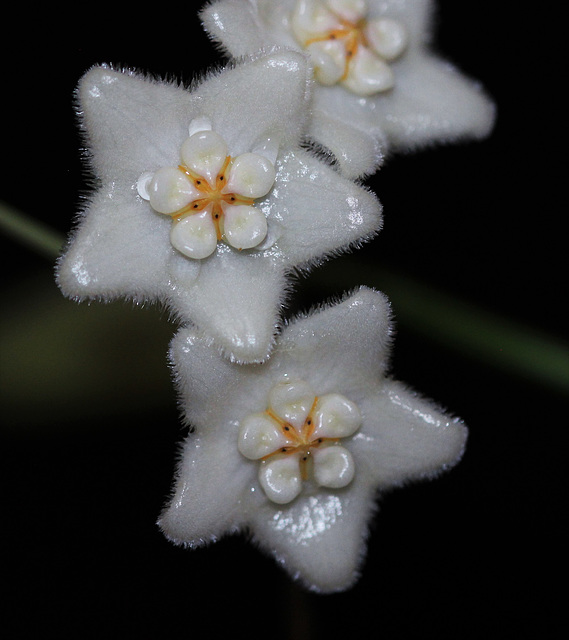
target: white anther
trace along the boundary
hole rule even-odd
[[[265,138],[261,138],[252,148],[251,152],[263,156],[273,164],[273,166],[275,165],[279,150],[279,140],[275,137],[267,137]]]
[[[303,45],[312,38],[320,36],[340,27],[341,23],[320,0],[299,0],[296,4],[292,15],[291,26],[294,34],[298,41]]]
[[[196,133],[204,131],[208,131],[212,130],[212,124],[210,119],[206,116],[202,116],[194,119],[190,122],[189,129],[189,135],[190,137]]]
[[[178,211],[200,196],[199,192],[188,177],[178,169],[174,167],[163,167],[154,173],[151,179],[144,184],[152,208],[161,213],[166,214],[172,214]],[[142,175],[138,182],[142,182]]]
[[[299,495],[302,488],[302,481],[299,463],[299,454],[290,454],[280,458],[270,459],[262,463],[259,470],[259,481],[267,496],[272,501],[279,504],[285,504],[290,502]]]
[[[276,415],[298,429],[302,428],[314,403],[315,395],[313,390],[309,384],[301,380],[279,382],[273,386],[269,394],[269,405]]]
[[[366,0],[326,0],[326,4],[331,11],[345,20],[355,25],[360,20],[366,16],[368,9]]]
[[[144,172],[139,178],[136,184],[137,191],[140,197],[141,197],[145,200],[150,200],[149,187],[151,181],[154,175],[154,172]]]
[[[306,49],[310,56],[314,69],[314,75],[316,80],[322,84],[329,86],[337,83],[343,77],[346,60],[346,50],[342,41],[338,40],[325,40],[311,43]]]
[[[190,258],[199,259],[207,257],[215,251],[217,244],[217,236],[215,227],[211,217],[211,207],[208,207],[201,212],[185,216],[178,220],[173,221],[170,236],[171,244],[179,251]]]
[[[337,445],[331,445],[314,449],[313,453],[314,459],[314,479],[318,485],[331,488],[340,488],[346,486],[352,481],[355,471],[355,466],[353,458],[350,452],[344,447]]]
[[[227,147],[225,141],[220,135],[213,131],[201,131],[193,135],[185,140],[181,148],[181,157],[184,164],[196,174],[206,179],[211,186],[215,187],[216,179],[224,164],[227,157]]]
[[[226,185],[223,190],[224,193],[236,193],[242,196],[257,199],[267,194],[273,186],[276,175],[274,165],[265,157],[261,155],[253,153],[245,153],[236,157],[232,162]]]
[[[360,411],[355,404],[340,394],[332,393],[319,397],[315,410],[313,413],[314,428],[313,437],[342,438],[353,435],[359,428],[362,420]]]
[[[359,47],[350,65],[350,72],[344,81],[342,81],[345,86],[355,93],[362,96],[368,96],[392,88],[394,84],[394,78],[393,73],[389,66],[381,59],[366,47]]]
[[[408,36],[407,31],[404,25],[398,21],[387,18],[380,18],[368,22],[365,29],[365,35],[372,49],[383,58],[387,60],[392,60],[398,57],[406,49],[408,42]]]
[[[224,234],[228,243],[235,248],[240,249],[249,249],[257,246],[264,240],[267,234],[267,222],[264,213],[255,207],[247,205],[224,205]]]
[[[238,444],[238,448],[242,455],[250,459],[256,460],[273,453],[279,449],[292,443],[285,437],[278,424],[265,413],[253,414],[241,421]]]

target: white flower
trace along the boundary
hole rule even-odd
[[[354,177],[372,173],[387,153],[413,150],[434,143],[450,142],[465,138],[482,138],[489,134],[495,118],[494,105],[477,82],[466,77],[451,64],[431,50],[433,0],[215,0],[202,10],[201,15],[205,29],[230,55],[237,57],[276,45],[295,47],[309,54],[315,73],[314,108],[309,133],[315,140],[333,153],[345,175]]]
[[[165,535],[175,543],[195,547],[235,532],[249,532],[257,544],[276,558],[290,574],[315,591],[330,592],[346,589],[356,581],[364,553],[369,521],[375,513],[377,492],[384,492],[414,480],[431,478],[455,464],[463,453],[467,432],[464,425],[387,375],[391,337],[389,305],[382,294],[364,287],[339,303],[294,320],[285,327],[269,360],[261,364],[237,365],[218,355],[206,334],[183,328],[173,340],[171,354],[187,423],[194,427],[184,443],[172,496],[158,523]]]
[[[82,79],[77,92],[81,120],[92,156],[92,168],[98,183],[58,266],[58,283],[65,294],[79,300],[128,298],[140,303],[148,301],[166,304],[177,318],[206,330],[229,358],[244,362],[264,360],[270,352],[281,308],[290,285],[289,273],[306,268],[372,237],[381,227],[381,208],[375,194],[345,178],[313,154],[301,148],[308,113],[310,80],[304,55],[291,51],[275,51],[239,62],[211,76],[189,91],[177,85],[103,67],[92,68]]]

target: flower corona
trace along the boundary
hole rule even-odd
[[[397,59],[406,49],[408,36],[404,25],[399,21],[389,18],[367,19],[368,8],[366,0],[297,0],[290,24],[295,37],[312,58],[316,80],[325,86],[339,83],[357,95],[367,96],[386,91],[394,86],[395,80],[393,72],[388,62]]]
[[[170,236],[172,245],[187,257],[197,259],[206,258],[216,250],[218,241],[224,240],[237,250],[250,249],[259,245],[267,236],[267,221],[262,211],[253,205],[256,200],[266,195],[272,188],[275,178],[274,164],[266,157],[257,153],[244,153],[234,158],[229,156],[225,140],[211,128],[211,124],[200,119],[190,123],[190,135],[182,144],[180,152],[181,162],[177,167],[163,167],[154,172],[144,172],[137,182],[138,193],[143,199],[148,200],[155,211],[172,217],[173,223]]]
[[[311,465],[313,478],[318,486],[336,488],[347,486],[352,480],[355,469],[351,453],[338,443],[340,439],[353,435],[361,425],[361,415],[356,405],[342,395],[333,393],[317,397],[309,384],[302,380],[286,380],[273,386],[269,394],[269,408],[264,412],[250,415],[242,421],[240,430],[238,448],[245,457],[254,460],[260,460],[259,481],[269,499],[280,504],[291,502],[302,491],[302,482],[308,479]]]

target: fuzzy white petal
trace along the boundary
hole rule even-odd
[[[231,357],[241,361],[252,361],[263,360],[269,355],[275,329],[278,322],[280,305],[286,289],[285,271],[282,267],[257,255],[243,253],[218,243],[217,252],[201,262],[198,276],[194,282],[188,282],[185,260],[181,257],[171,261],[169,268],[172,279],[172,305],[179,310],[184,317],[190,317],[199,327],[204,327],[220,347]]]
[[[283,215],[280,222],[283,232],[278,244],[283,253],[297,264],[307,263],[315,254],[315,248],[319,246],[322,253],[332,253],[372,237],[381,227],[381,205],[373,193],[341,176],[338,172],[308,154],[298,152],[287,156],[279,167],[277,177],[278,188],[273,191],[270,201],[271,206],[278,206]]]
[[[250,466],[236,448],[228,451],[224,440],[215,429],[210,432],[189,436],[184,443],[176,473],[177,481],[168,508],[161,514],[158,524],[166,536],[175,542],[195,547],[215,540],[242,525],[243,517],[241,501],[243,493],[243,487],[253,483],[257,469]],[[221,484],[225,490],[220,491]]]
[[[363,429],[355,435],[351,443],[353,453],[357,458],[361,451],[374,451],[374,467],[368,469],[382,489],[399,486],[410,481],[432,477],[455,465],[462,458],[467,438],[467,429],[461,420],[450,415],[435,403],[397,381],[385,380],[381,392],[360,404],[363,414],[382,416],[373,432]]]
[[[382,294],[363,288],[338,304],[294,320],[284,328],[271,358],[261,365],[232,363],[212,348],[211,338],[192,329],[182,329],[173,341],[171,352],[186,415],[197,431],[188,436],[171,500],[159,522],[165,534],[179,544],[199,545],[228,531],[249,531],[260,548],[275,556],[288,572],[313,590],[330,593],[348,588],[356,580],[365,550],[368,523],[375,510],[376,489],[389,490],[411,480],[431,477],[457,463],[464,447],[466,430],[463,424],[399,384],[385,378],[385,363],[389,355],[389,308]],[[321,487],[308,483],[291,502],[280,505],[268,498],[261,483],[283,501],[296,494],[299,478],[297,454],[279,454],[271,460],[283,465],[283,469],[264,463],[259,480],[259,462],[246,459],[238,450],[239,420],[252,413],[264,411],[270,391],[285,375],[292,380],[304,379],[320,394],[334,388],[344,395],[356,396],[363,416],[360,430],[340,445],[328,446],[337,453],[318,446],[313,460],[316,468],[320,452],[323,465],[320,481],[341,483],[351,474],[351,481],[343,487]],[[343,335],[343,345],[338,345],[338,335]]]
[[[309,87],[308,67],[303,54],[277,51],[247,60],[210,76],[190,92],[175,85],[103,67],[90,70],[79,83],[78,100],[93,157],[92,167],[100,182],[58,266],[58,281],[65,294],[80,299],[128,297],[141,302],[163,302],[180,319],[208,329],[224,352],[241,361],[265,359],[269,354],[287,287],[286,273],[294,266],[307,266],[327,254],[334,253],[378,230],[378,202],[365,189],[346,181],[320,161],[299,149],[308,109]],[[267,241],[255,256],[242,254],[221,242],[209,258],[196,261],[183,257],[170,242],[172,221],[156,212],[145,197],[150,197],[151,185],[144,177],[164,167],[174,168],[180,160],[180,148],[188,136],[188,126],[195,136],[216,131],[225,140],[233,158],[259,149],[263,164],[274,158],[287,181],[273,187],[259,206],[268,223]],[[184,218],[183,225],[174,227],[175,244],[183,250],[176,238],[184,227],[193,225]],[[333,195],[319,208],[324,190]],[[233,100],[219,100],[220,94],[229,92]],[[300,189],[289,183],[289,178],[301,181]],[[259,100],[258,95],[271,95],[271,100]],[[192,188],[186,185],[185,200]]]
[[[478,82],[467,77],[432,50],[434,1],[368,0],[370,20],[394,20],[403,25],[407,34],[407,49],[393,62],[394,88],[388,92],[363,98],[353,94],[341,86],[327,87],[319,84],[314,87],[314,112],[323,116],[314,118],[309,133],[319,143],[328,148],[336,155],[339,166],[350,178],[370,174],[378,168],[381,156],[392,151],[408,151],[436,143],[450,143],[462,139],[480,139],[490,134],[495,120],[495,105]],[[276,46],[301,47],[292,34],[290,15],[296,7],[296,0],[213,0],[200,14],[209,35],[231,55],[237,58],[265,47]],[[344,131],[352,129],[356,138],[369,138],[364,148],[365,156],[361,157],[361,144],[350,145]],[[309,25],[314,2],[306,2],[304,29]],[[324,121],[341,122],[344,126],[332,128],[323,125]],[[380,155],[372,151],[380,145]]]
[[[357,579],[365,552],[368,524],[374,509],[373,493],[363,484],[357,484],[358,477],[357,472],[351,484],[341,489],[323,489],[305,497],[301,494],[296,500],[279,508],[275,504],[261,506],[256,513],[252,526],[254,539],[261,548],[276,558],[289,573],[312,591],[327,593],[342,591],[352,586]]]
[[[57,281],[64,294],[72,298],[113,300],[125,296],[140,302],[150,299],[156,300],[168,290],[168,260],[172,250],[169,237],[171,225],[170,218],[150,210],[149,203],[139,198],[135,200],[125,185],[123,190],[119,181],[105,186],[92,197],[88,207],[80,218],[80,229],[73,234],[62,258],[57,263]]]

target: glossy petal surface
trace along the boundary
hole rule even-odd
[[[465,76],[452,64],[437,54],[432,46],[434,0],[367,0],[367,19],[377,25],[381,20],[396,21],[405,27],[406,51],[390,63],[394,78],[394,88],[381,94],[363,97],[352,94],[341,86],[325,86],[316,84],[314,92],[314,110],[309,132],[315,140],[332,151],[345,175],[353,177],[369,174],[376,170],[387,153],[414,150],[435,143],[450,143],[462,139],[479,139],[489,135],[494,123],[495,106],[478,82]],[[292,34],[291,16],[297,0],[215,0],[202,10],[201,14],[207,33],[231,55],[237,57],[271,46],[280,45],[298,49],[300,45]],[[383,29],[373,28],[372,42],[390,56],[399,52],[401,35],[386,22]],[[307,10],[306,24],[313,24],[314,18]],[[329,26],[322,16],[323,28]],[[332,73],[324,73],[332,80]],[[318,54],[322,54],[320,44]]]
[[[311,589],[327,593],[348,588],[357,579],[365,549],[369,522],[376,509],[375,494],[401,486],[409,481],[432,477],[456,464],[462,455],[467,433],[463,423],[386,375],[391,339],[389,304],[381,294],[363,287],[342,302],[297,319],[285,326],[270,360],[260,365],[235,365],[212,350],[210,338],[189,329],[181,330],[172,342],[171,353],[187,421],[196,429],[185,441],[172,496],[158,523],[167,537],[177,543],[196,546],[230,532],[250,531],[258,545],[279,560],[287,571]],[[258,476],[259,459],[247,459],[238,449],[240,419],[265,410],[271,389],[284,380],[304,380],[320,395],[339,393],[361,408],[362,424],[357,431],[337,444],[315,450],[315,468],[320,455],[322,465],[315,482],[305,481],[300,488],[297,454],[274,458],[280,463],[268,473],[269,464]],[[260,482],[273,483],[274,497],[281,491],[286,504],[280,504],[268,497]]]
[[[213,335],[217,347],[235,361],[260,361],[268,357],[289,283],[286,277],[292,267],[307,267],[371,236],[381,227],[381,209],[374,195],[332,171],[327,165],[300,148],[308,114],[309,78],[304,57],[295,52],[277,52],[248,59],[211,75],[189,91],[179,86],[103,66],[90,69],[81,80],[77,93],[83,127],[91,156],[91,166],[99,182],[81,216],[58,266],[57,281],[65,294],[76,299],[112,300],[122,296],[140,303],[155,302],[166,304],[178,319],[196,324]],[[189,258],[195,238],[182,232],[196,225],[183,219],[173,231],[174,246],[170,243],[172,220],[153,209],[146,196],[155,198],[155,205],[170,212],[194,196],[194,188],[181,171],[178,177],[174,170],[183,156],[211,178],[218,169],[226,148],[237,165],[233,179],[241,191],[255,189],[255,213],[228,222],[228,243],[219,242],[214,251],[211,229],[201,228],[196,259]],[[163,167],[174,168],[155,189],[148,177]],[[171,182],[182,185],[181,201],[172,202]],[[189,140],[200,149],[180,149]],[[271,95],[271,100],[258,100],[259,95]]]

